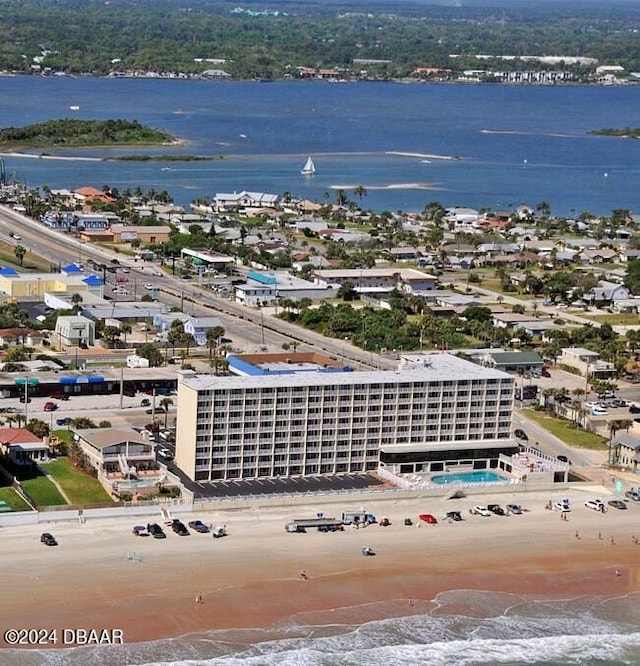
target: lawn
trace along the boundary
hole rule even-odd
[[[48,463],[43,464],[43,468],[56,480],[71,502],[75,505],[82,506],[87,504],[110,503],[113,501],[98,480],[85,473],[74,468],[63,456]]]
[[[14,511],[27,511],[32,509],[13,488],[9,486],[0,488],[0,500],[4,501]]]
[[[619,325],[638,325],[640,322],[640,318],[638,314],[630,313],[606,314],[582,314],[581,312],[580,316],[587,318],[591,320],[602,324],[607,323],[612,326]]]
[[[21,480],[21,485],[37,506],[43,506],[66,505],[67,503],[53,483],[45,476],[41,474],[37,474]]]
[[[577,448],[597,450],[607,450],[607,440],[603,437],[594,433],[576,429],[570,421],[565,420],[550,416],[548,414],[529,409],[522,410],[522,412],[527,418],[535,422],[550,432],[568,445]]]

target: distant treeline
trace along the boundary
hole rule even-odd
[[[172,142],[174,138],[167,133],[144,126],[138,122],[119,119],[113,120],[96,120],[59,119],[21,127],[9,127],[0,130],[0,145],[39,147],[71,147],[117,145],[154,145]]]
[[[455,73],[467,69],[571,69],[578,78],[593,73],[595,68],[517,60],[519,56],[580,56],[594,58],[602,65],[622,65],[627,72],[640,71],[640,54],[637,31],[640,20],[640,3],[611,0],[604,2],[516,2],[512,0],[490,0],[441,3],[410,0],[286,0],[269,6],[255,1],[240,4],[219,0],[190,0],[188,4],[171,0],[121,0],[117,3],[98,0],[2,0],[0,16],[0,70],[32,74],[51,72],[100,75],[133,71],[198,75],[207,69],[223,70],[236,79],[296,77],[298,67],[335,68],[380,80],[411,76],[417,68],[451,68]],[[476,59],[475,54],[515,56],[513,60],[500,60],[493,63]]]
[[[591,134],[600,135],[621,137],[628,138],[633,138],[635,139],[640,138],[640,128],[604,128],[590,131]]]

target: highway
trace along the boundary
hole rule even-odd
[[[140,297],[146,283],[150,283],[159,288],[159,299],[171,306],[182,306],[187,313],[197,315],[219,316],[226,336],[233,340],[232,347],[241,349],[246,352],[258,352],[265,346],[269,352],[282,351],[282,344],[296,342],[298,351],[313,350],[323,351],[331,357],[359,368],[395,369],[398,359],[361,350],[345,340],[335,340],[272,317],[273,308],[253,309],[221,297],[211,290],[168,274],[157,276],[159,265],[139,262],[127,255],[112,253],[100,247],[85,243],[64,232],[52,230],[40,223],[14,211],[6,206],[0,206],[0,238],[14,245],[20,244],[41,256],[49,258],[54,266],[77,262],[86,263],[89,259],[110,266],[113,259],[118,259],[122,268],[127,267],[129,272],[124,275]],[[107,271],[106,276],[111,282],[105,286],[105,296],[111,296],[111,285],[115,276]],[[22,237],[19,242],[10,236],[13,231]]]

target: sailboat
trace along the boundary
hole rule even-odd
[[[311,157],[308,157],[308,158],[302,170],[301,169],[301,174],[306,175],[311,175],[315,174],[316,169],[313,161]]]

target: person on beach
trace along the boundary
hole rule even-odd
[[[308,580],[308,576],[305,570],[303,568],[300,573],[300,579],[303,580]]]
[[[579,532],[577,530],[575,533],[575,538],[579,540],[580,538]]]
[[[198,594],[195,599],[195,603],[198,605],[204,604],[203,603],[203,598],[201,594]]]

